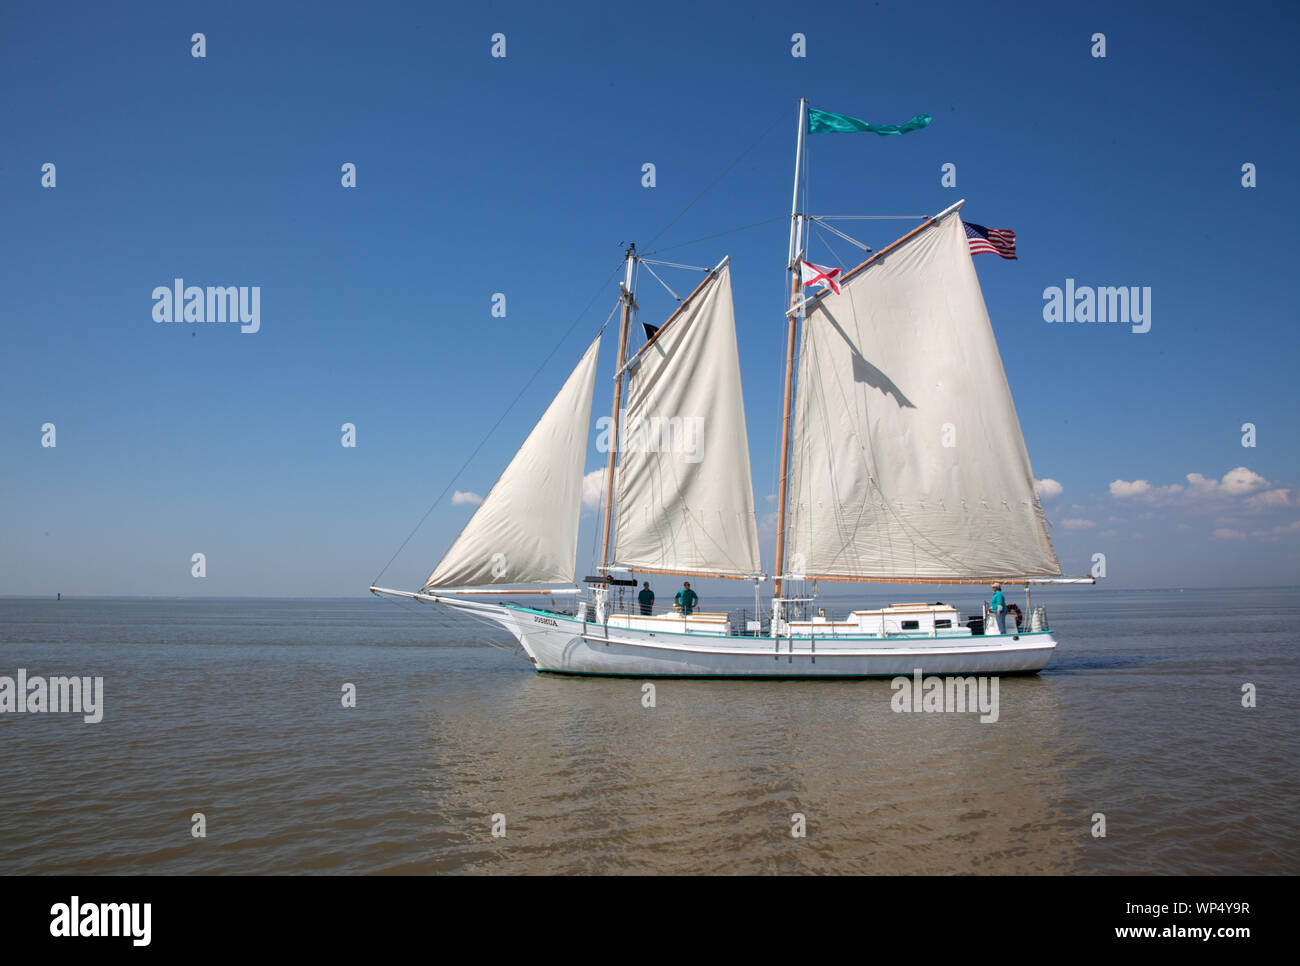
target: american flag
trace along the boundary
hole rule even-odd
[[[965,232],[972,255],[980,253],[995,253],[1006,259],[1016,260],[1015,248],[1016,238],[1014,230],[992,229],[970,223],[964,223]]]

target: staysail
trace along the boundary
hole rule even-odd
[[[559,582],[571,582],[575,579],[582,482],[600,337],[596,338],[516,455],[425,584],[424,588]]]
[[[615,561],[632,569],[741,577],[761,573],[729,269],[725,261],[645,348],[630,368],[627,408],[621,427],[622,445],[617,476],[617,524],[615,532]]]
[[[787,573],[836,578],[975,578],[1061,575],[1035,488],[1031,466],[960,218],[955,209],[845,279],[840,294],[829,293],[808,305],[801,341],[790,474]]]

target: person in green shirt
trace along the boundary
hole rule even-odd
[[[643,582],[643,588],[638,595],[638,601],[640,605],[640,610],[642,615],[651,615],[655,600],[655,596],[648,582]]]
[[[691,588],[689,582],[684,582],[683,589],[677,592],[675,599],[677,605],[684,616],[689,616],[698,603],[698,596]]]
[[[994,582],[993,587],[993,593],[990,603],[990,607],[994,617],[994,622],[998,634],[1004,634],[1007,609],[1000,582]]]

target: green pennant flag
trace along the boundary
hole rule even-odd
[[[881,135],[894,135],[906,133],[923,128],[929,125],[932,119],[929,114],[921,114],[900,125],[893,124],[883,125],[872,124],[844,115],[808,108],[808,133],[828,133],[869,132]]]

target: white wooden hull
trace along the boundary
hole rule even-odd
[[[498,622],[517,639],[538,671],[568,674],[652,677],[873,677],[910,675],[918,668],[927,675],[1035,673],[1047,665],[1057,644],[1049,632],[943,637],[893,635],[888,637],[780,638],[715,636],[618,628],[519,607],[436,597],[437,602]]]

